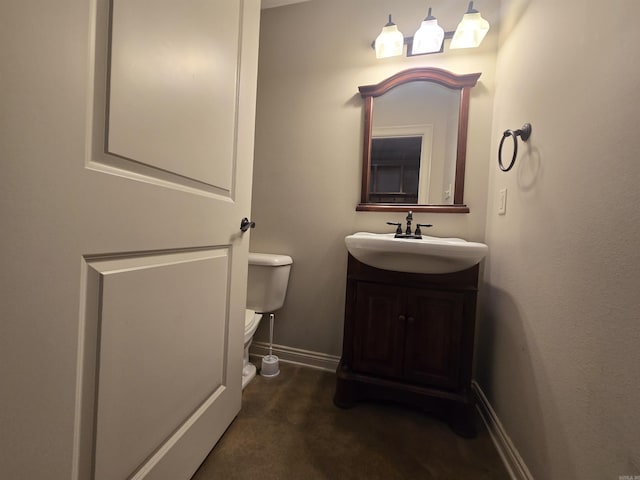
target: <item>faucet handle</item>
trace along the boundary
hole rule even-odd
[[[415,232],[416,237],[417,236],[422,236],[421,227],[432,227],[432,224],[417,224]]]
[[[386,221],[387,225],[392,225],[397,227],[396,230],[396,235],[400,235],[402,234],[402,230],[401,223],[391,222],[387,222]]]

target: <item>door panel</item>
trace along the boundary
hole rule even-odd
[[[405,376],[412,381],[454,389],[459,386],[461,379],[462,335],[464,293],[412,289],[408,296],[408,309],[410,316],[407,321],[407,331],[405,353]]]
[[[95,438],[95,479],[126,478],[144,466],[145,460],[169,440],[172,434],[210,397],[215,397],[217,402],[229,402],[225,389],[225,356],[226,346],[229,257],[227,248],[203,251],[91,261],[90,265],[101,277],[99,324],[99,356],[97,380],[97,412]],[[216,408],[213,402],[208,408]]]
[[[240,2],[222,2],[196,1],[184,2],[145,0],[134,1],[114,0],[112,6],[109,80],[107,152],[230,191],[232,184],[233,163],[216,161],[220,158],[233,158],[236,108],[240,19]]]
[[[393,378],[402,378],[402,355],[404,332],[404,319],[402,310],[404,302],[399,289],[382,284],[362,282],[358,282],[356,292],[356,312],[353,335],[354,339],[353,370],[372,373]]]

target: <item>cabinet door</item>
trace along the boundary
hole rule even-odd
[[[403,300],[400,289],[381,284],[364,282],[358,282],[356,290],[356,311],[353,328],[353,370],[365,373],[394,378],[402,378],[402,372],[405,318],[402,314]]]
[[[413,382],[454,389],[459,388],[461,381],[461,363],[463,336],[464,293],[412,289],[408,292],[406,336],[404,366],[404,377]]]

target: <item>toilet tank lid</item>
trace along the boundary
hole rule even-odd
[[[291,257],[287,255],[273,254],[259,253],[255,253],[249,252],[249,257],[248,261],[250,265],[279,266],[290,265],[294,262]]]

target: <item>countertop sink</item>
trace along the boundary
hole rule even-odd
[[[488,246],[482,243],[471,242],[458,238],[444,238],[423,235],[421,239],[394,238],[394,233],[382,234],[363,232],[359,232],[345,237],[348,251],[359,261],[370,266],[381,269],[404,272],[430,274],[450,273],[467,269],[479,263],[486,255],[488,251]]]

